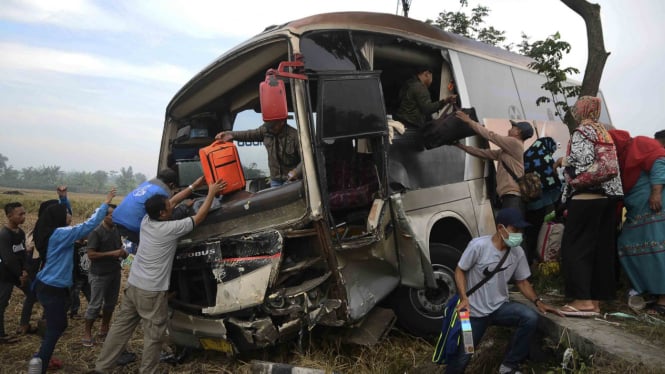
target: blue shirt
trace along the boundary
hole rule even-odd
[[[93,214],[88,220],[83,223],[73,226],[60,227],[56,229],[48,240],[47,255],[45,264],[43,268],[37,275],[37,279],[46,284],[54,287],[67,288],[73,284],[73,269],[74,263],[73,258],[75,241],[86,237],[102,222],[108,211],[108,204],[103,203]]]
[[[125,197],[113,212],[112,217],[114,223],[123,226],[133,232],[139,233],[142,219],[146,215],[145,202],[151,197],[157,195],[163,195],[169,198],[170,194],[165,185],[157,180],[151,180],[143,183]]]

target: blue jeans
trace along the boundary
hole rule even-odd
[[[500,307],[488,316],[475,318],[475,317],[470,318],[472,328],[474,347],[477,347],[487,328],[491,325],[495,325],[509,327],[518,327],[512,337],[507,354],[504,356],[503,365],[513,368],[517,368],[522,361],[527,358],[529,351],[529,346],[537,327],[538,317],[537,312],[525,305],[515,302],[506,302]],[[450,374],[463,373],[471,358],[471,355],[464,352],[464,346],[460,344],[457,354],[448,364],[445,373]]]
[[[46,331],[41,344],[37,357],[41,358],[43,368],[42,372],[45,373],[58,340],[67,327],[67,307],[70,302],[69,289],[50,286],[45,284],[39,280],[35,280],[35,289],[38,301],[42,304],[46,321]]]

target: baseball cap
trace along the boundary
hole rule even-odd
[[[495,220],[497,224],[501,224],[505,226],[512,226],[518,228],[525,228],[531,225],[524,220],[522,213],[518,209],[514,208],[504,208],[499,211],[497,215]]]
[[[519,121],[519,122],[511,120],[510,121],[511,125],[519,128],[522,136],[523,141],[524,140],[528,139],[533,136],[534,132],[532,125],[528,122],[524,121]]]

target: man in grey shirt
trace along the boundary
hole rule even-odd
[[[145,202],[146,215],[141,222],[140,239],[139,246],[131,268],[123,298],[117,317],[112,325],[96,362],[95,372],[107,373],[112,370],[139,322],[142,322],[144,341],[141,364],[139,370],[142,374],[158,372],[159,358],[168,319],[167,293],[178,238],[190,232],[205,219],[215,197],[227,184],[221,180],[208,186],[208,195],[196,214],[179,220],[172,220],[173,204],[168,197],[159,194],[151,197]]]
[[[491,325],[517,327],[508,351],[500,367],[499,373],[520,373],[519,364],[528,357],[529,345],[537,326],[538,315],[534,310],[523,304],[509,301],[508,281],[512,278],[520,292],[537,307],[540,312],[545,313],[549,311],[560,314],[557,309],[545,303],[538,297],[527,279],[531,275],[524,252],[520,246],[522,239],[522,230],[529,225],[524,219],[520,211],[514,208],[505,208],[498,212],[496,219],[496,234],[475,238],[470,242],[462,255],[455,272],[455,279],[460,299],[457,310],[470,310],[470,318],[474,346],[478,345],[486,329]],[[457,355],[451,359],[446,368],[446,373],[463,373],[469,362],[471,355],[464,353],[464,346],[460,345]],[[506,253],[507,257],[498,271],[482,286],[467,299],[466,291],[477,284],[489,274],[494,272]]]
[[[121,236],[112,220],[112,216],[115,205],[110,203],[107,214],[103,221],[88,237],[87,255],[90,262],[88,277],[91,295],[85,316],[85,324],[82,344],[87,347],[93,346],[94,342],[92,331],[93,324],[100,311],[103,311],[101,326],[98,337],[102,341],[107,335],[112,315],[116,306],[121,283],[121,271],[120,260],[126,258],[128,254],[123,247]]]

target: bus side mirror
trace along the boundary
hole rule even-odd
[[[285,85],[283,80],[279,79],[279,77],[300,79],[307,80],[307,75],[295,73],[285,71],[287,67],[298,68],[304,67],[304,63],[300,60],[295,61],[284,61],[280,63],[277,69],[270,69],[266,72],[266,76],[264,81],[260,83],[259,92],[259,96],[262,116],[264,122],[286,119],[288,114]]]

